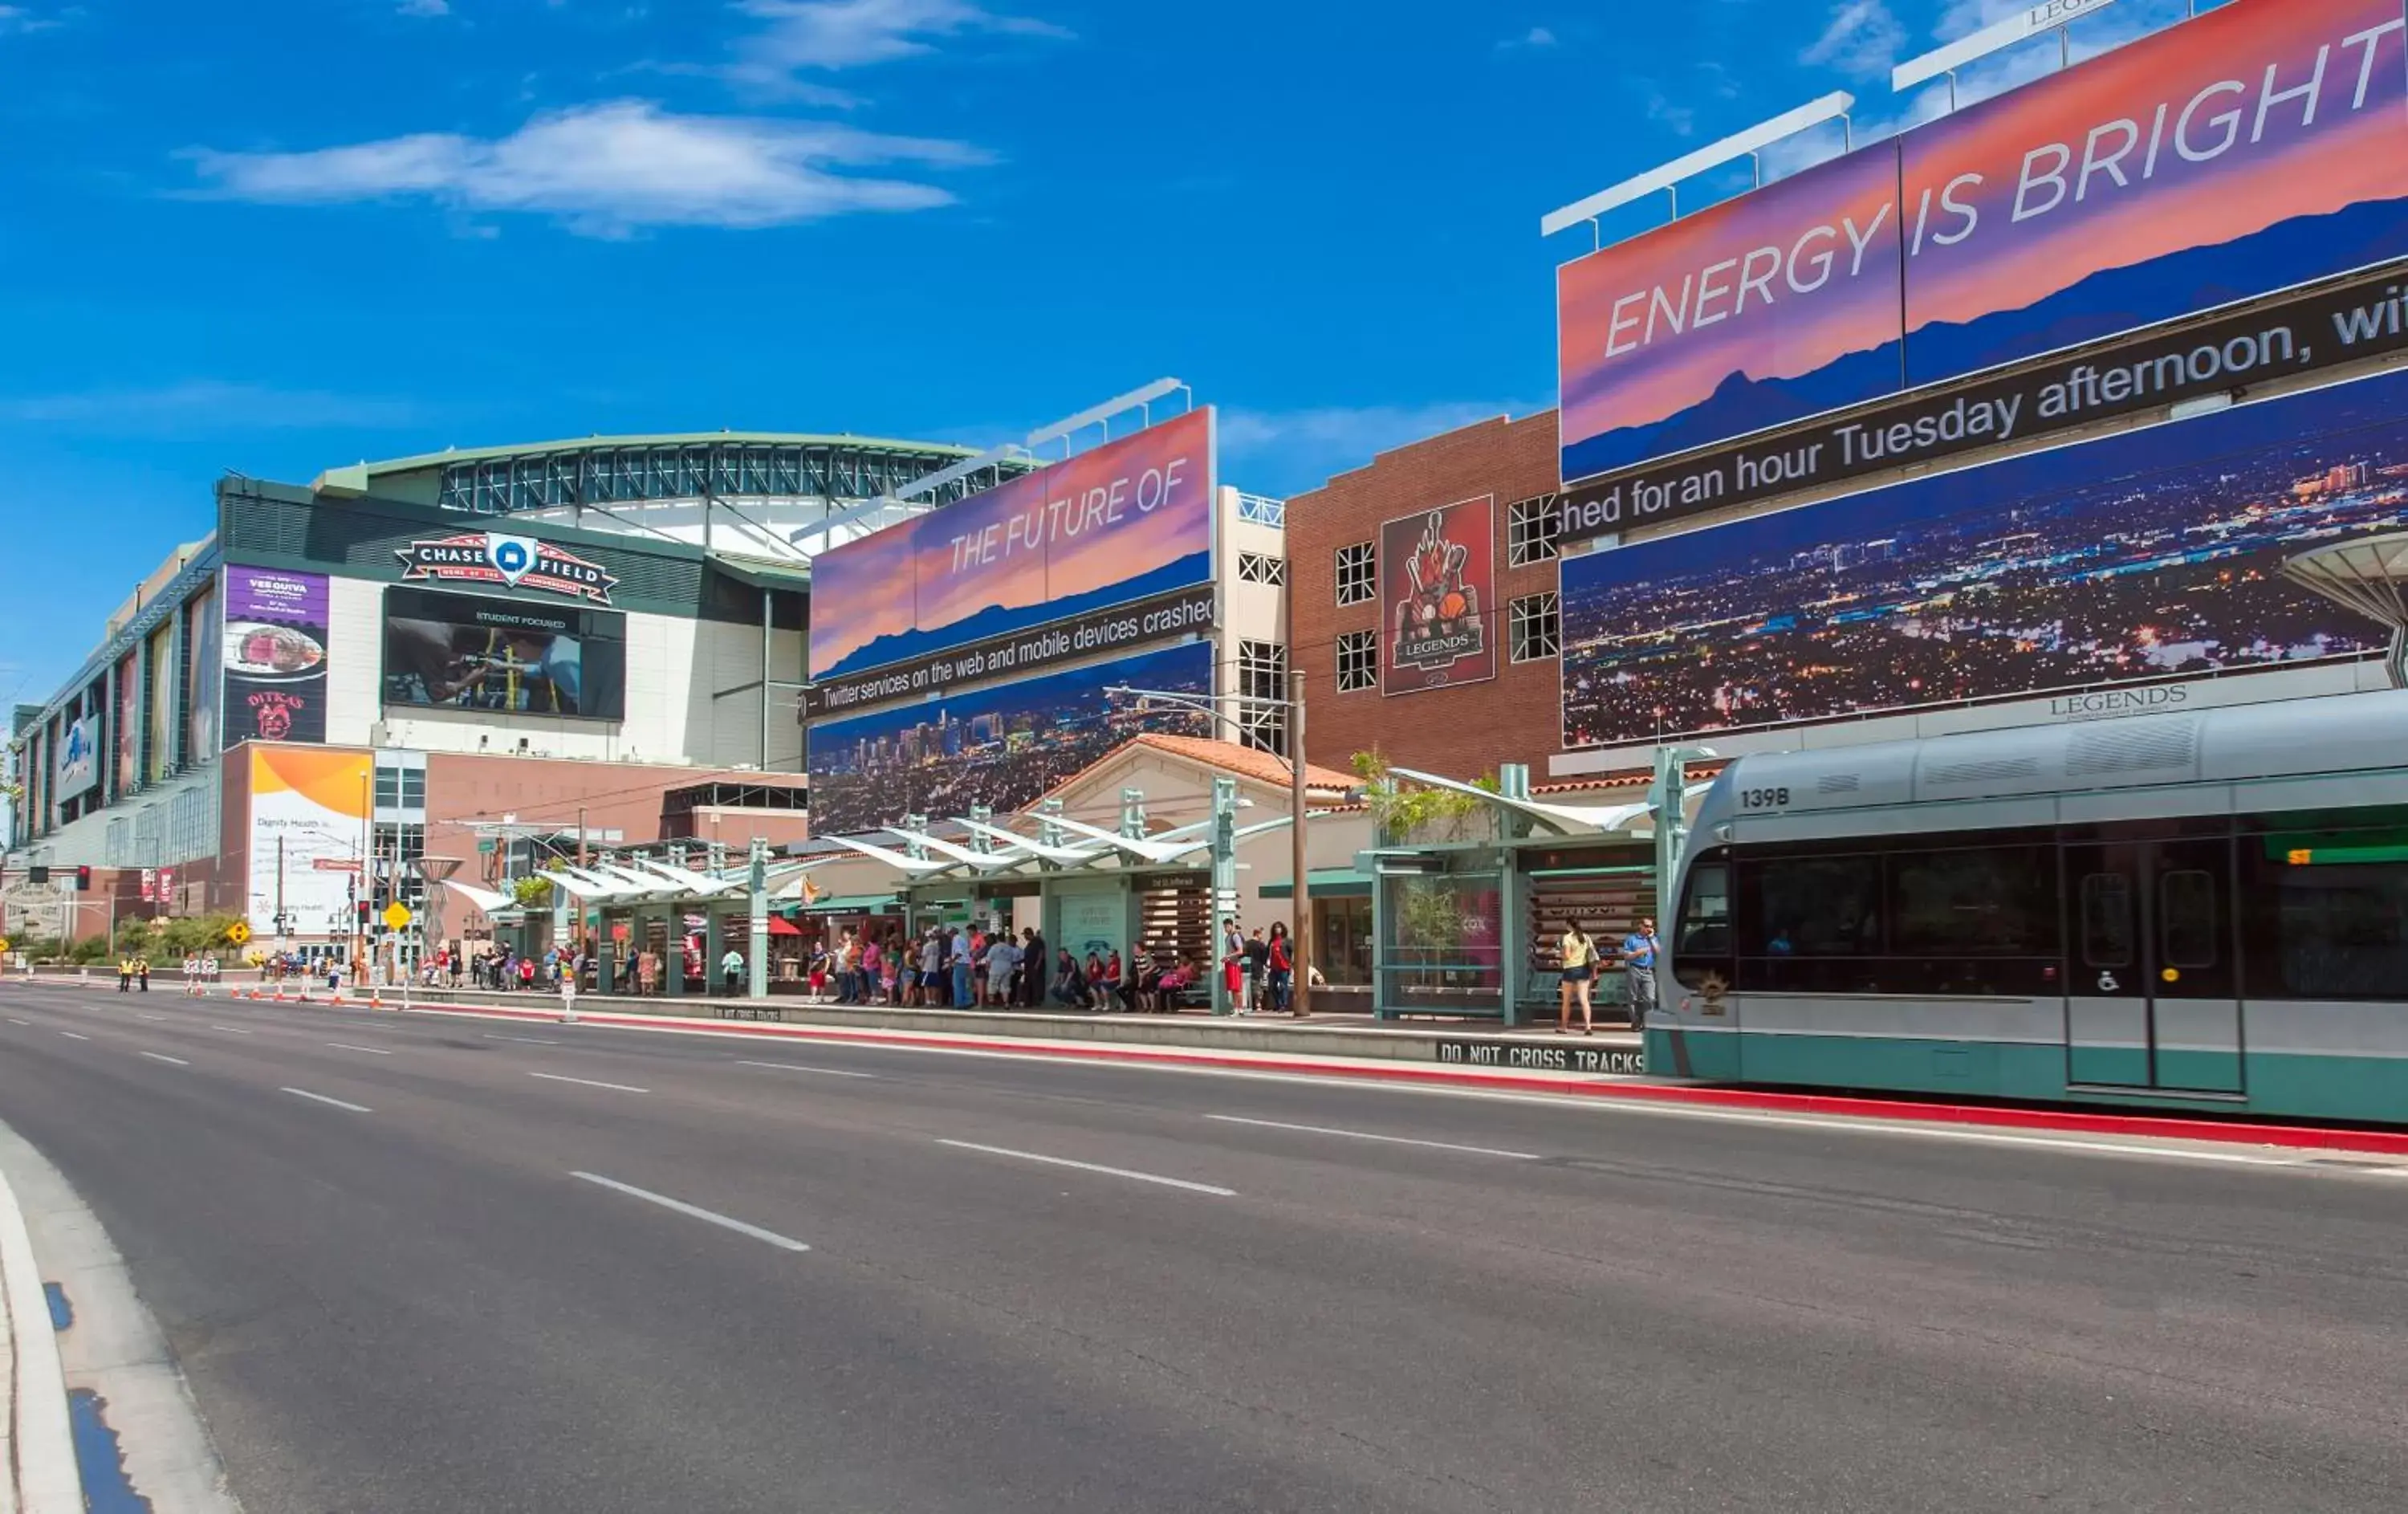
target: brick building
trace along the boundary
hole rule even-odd
[[[1502,416],[1399,447],[1288,501],[1290,653],[1307,675],[1310,756],[1317,762],[1344,768],[1351,754],[1377,746],[1391,763],[1455,776],[1475,777],[1506,761],[1526,762],[1542,780],[1562,744],[1557,645],[1557,579],[1552,508],[1558,474],[1555,413],[1548,410],[1516,420]],[[1494,679],[1383,694],[1379,666],[1394,620],[1376,558],[1383,524],[1482,497],[1494,500],[1493,587],[1481,610],[1485,631],[1498,653]]]

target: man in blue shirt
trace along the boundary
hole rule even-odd
[[[1628,1005],[1633,1029],[1644,1029],[1648,1015],[1657,1004],[1656,968],[1659,948],[1653,919],[1642,917],[1622,944]]]

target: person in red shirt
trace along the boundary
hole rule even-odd
[[[1287,927],[1284,921],[1272,923],[1268,943],[1268,988],[1274,1012],[1292,1012],[1294,966]]]

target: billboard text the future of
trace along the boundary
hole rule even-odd
[[[1565,266],[1558,277],[1562,475],[1573,482],[2383,262],[2408,253],[2408,34],[2401,0],[2237,0],[2063,72]]]
[[[1207,407],[1003,483],[993,490],[827,551],[813,561],[810,677],[819,688],[813,710],[839,714],[1117,647],[1202,631],[1187,597],[1211,581],[1214,477],[1212,412]],[[1013,656],[1020,632],[1083,617],[1096,625],[1084,642]],[[1155,609],[1127,636],[1108,610],[1125,606]],[[978,670],[964,672],[954,654],[977,647]],[[1010,656],[1010,668],[994,666],[997,646]]]

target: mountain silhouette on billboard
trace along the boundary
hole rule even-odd
[[[2325,215],[2295,218],[2243,238],[2096,273],[2022,310],[1992,312],[1969,322],[1928,324],[1908,336],[1902,365],[1897,342],[1845,355],[1807,375],[1759,381],[1735,371],[1699,404],[1651,425],[1623,428],[1572,444],[1564,451],[1563,476],[1571,481],[1844,408],[1903,387],[1917,387],[2176,318],[2297,283],[2408,254],[2408,207],[2398,201],[2370,201]]]
[[[1056,598],[1016,609],[993,604],[943,627],[915,629],[879,637],[836,662],[820,678],[824,681],[944,651],[1158,594],[1198,584],[1211,579],[1211,554],[1200,551],[1085,594]]]

